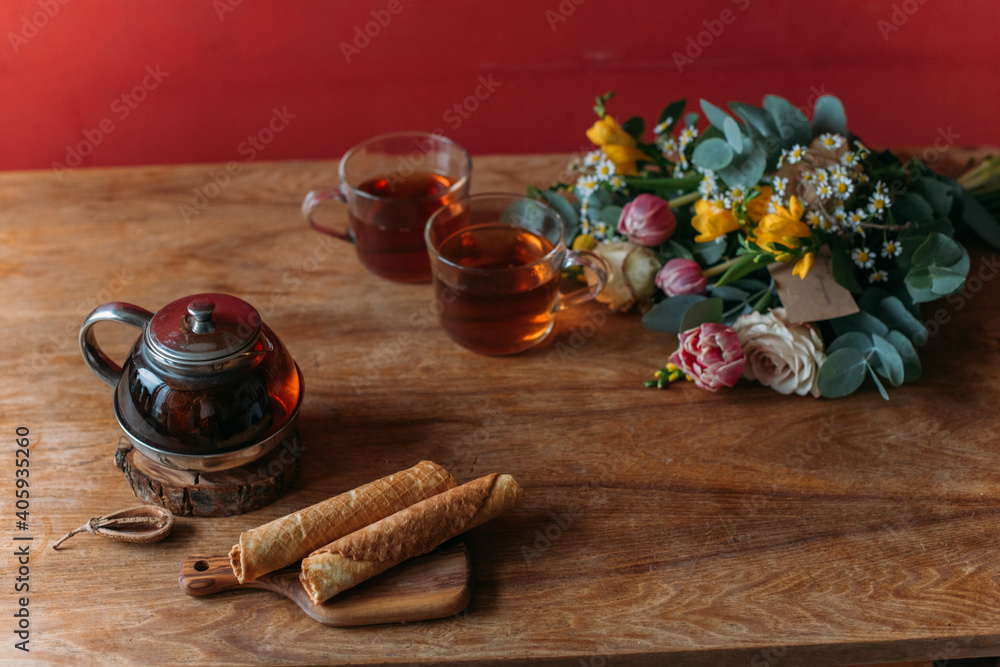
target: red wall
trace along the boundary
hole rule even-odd
[[[0,169],[48,168],[68,161],[89,166],[265,159],[332,158],[366,136],[399,129],[441,129],[475,153],[574,151],[584,145],[594,94],[618,90],[611,113],[654,115],[671,99],[706,97],[719,105],[731,99],[759,103],[764,93],[778,93],[801,105],[823,91],[843,98],[852,128],[872,145],[930,144],[943,132],[958,144],[1000,143],[1000,53],[996,31],[1000,21],[1000,4],[995,0],[928,0],[815,2],[786,0],[635,1],[561,0],[473,2],[417,0],[360,0],[355,2],[210,0],[3,0],[0,10],[4,38],[0,44]],[[269,125],[280,129],[265,146],[243,143]],[[462,119],[452,106],[467,99],[479,105]],[[284,121],[271,120],[275,109],[289,114]],[[366,28],[377,36],[353,41]],[[676,53],[693,56],[678,67]],[[701,53],[690,45],[700,39]]]

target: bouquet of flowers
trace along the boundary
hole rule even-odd
[[[989,212],[999,207],[1000,162],[990,160],[957,181],[937,174],[917,159],[904,164],[888,151],[875,153],[849,132],[843,106],[834,96],[818,98],[811,117],[781,97],[765,96],[762,108],[736,102],[729,104],[730,113],[702,99],[700,112],[685,112],[686,100],[673,101],[662,112],[647,144],[645,120],[636,116],[620,123],[604,109],[613,93],[598,97],[594,109],[598,119],[586,134],[597,148],[572,165],[576,181],[557,183],[544,190],[529,186],[529,193],[553,206],[567,220],[573,247],[602,255],[614,269],[600,300],[615,311],[642,308],[644,327],[679,335],[679,348],[646,386],[664,387],[683,378],[711,391],[733,386],[740,377],[760,382],[782,393],[834,398],[852,394],[870,377],[885,399],[886,387],[916,380],[922,372],[917,350],[930,335],[920,316],[920,304],[962,291],[970,266],[969,253],[954,237],[965,226],[1000,248],[1000,227]]]

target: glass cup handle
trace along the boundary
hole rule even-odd
[[[596,283],[559,297],[559,311],[594,299],[604,288],[607,284],[611,268],[604,258],[590,251],[582,250],[569,250],[562,268],[568,268],[572,266],[580,266],[591,270],[597,278]]]
[[[312,227],[318,231],[325,233],[345,241],[353,243],[354,241],[349,231],[345,229],[343,230],[326,227],[319,224],[312,218],[312,214],[316,207],[322,202],[330,199],[334,199],[346,204],[347,199],[342,190],[338,187],[337,189],[326,191],[312,191],[308,192],[303,201],[301,210],[303,217],[308,223]]]

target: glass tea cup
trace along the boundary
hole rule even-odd
[[[431,214],[439,208],[468,194],[472,160],[465,149],[442,135],[417,132],[401,132],[374,137],[350,149],[343,157],[339,166],[339,187],[328,191],[310,191],[302,203],[302,215],[313,228],[354,244],[361,263],[376,275],[399,282],[426,282],[432,277],[423,238],[424,227]],[[313,212],[320,203],[330,198],[347,204],[348,224],[345,228],[326,227],[313,220]]]
[[[606,285],[610,269],[605,260],[592,252],[567,249],[565,224],[557,212],[540,201],[513,194],[493,193],[475,195],[458,200],[437,210],[427,223],[425,235],[442,328],[453,341],[474,352],[489,355],[513,354],[530,348],[542,342],[552,332],[556,312],[594,298]],[[577,265],[591,271],[596,280],[587,286],[569,294],[561,294],[559,288],[562,269]]]

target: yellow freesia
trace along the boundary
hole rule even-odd
[[[606,115],[595,123],[586,133],[587,138],[601,148],[607,158],[614,163],[616,173],[624,175],[634,175],[638,173],[636,162],[643,159],[649,159],[647,155],[636,147],[636,140],[623,129],[612,116]]]
[[[773,189],[769,186],[763,186],[757,196],[747,202],[746,207],[747,216],[755,223],[759,223],[764,216],[768,214],[768,205],[773,196]]]
[[[811,228],[800,220],[804,212],[804,207],[796,197],[792,196],[788,208],[776,206],[777,213],[765,215],[753,232],[752,239],[757,244],[762,246],[768,242],[790,248],[798,247],[797,239],[811,237]]]
[[[804,279],[815,262],[815,253],[812,252],[808,252],[800,258],[793,268],[793,275],[798,275],[800,279]]]
[[[695,237],[695,241],[700,243],[713,240],[725,234],[739,229],[739,223],[731,211],[725,208],[717,201],[712,201],[700,199],[694,204],[695,214],[691,223],[693,228],[698,231],[699,235]]]
[[[591,251],[597,244],[597,240],[592,234],[579,234],[574,240],[572,244],[572,250],[582,250]]]

